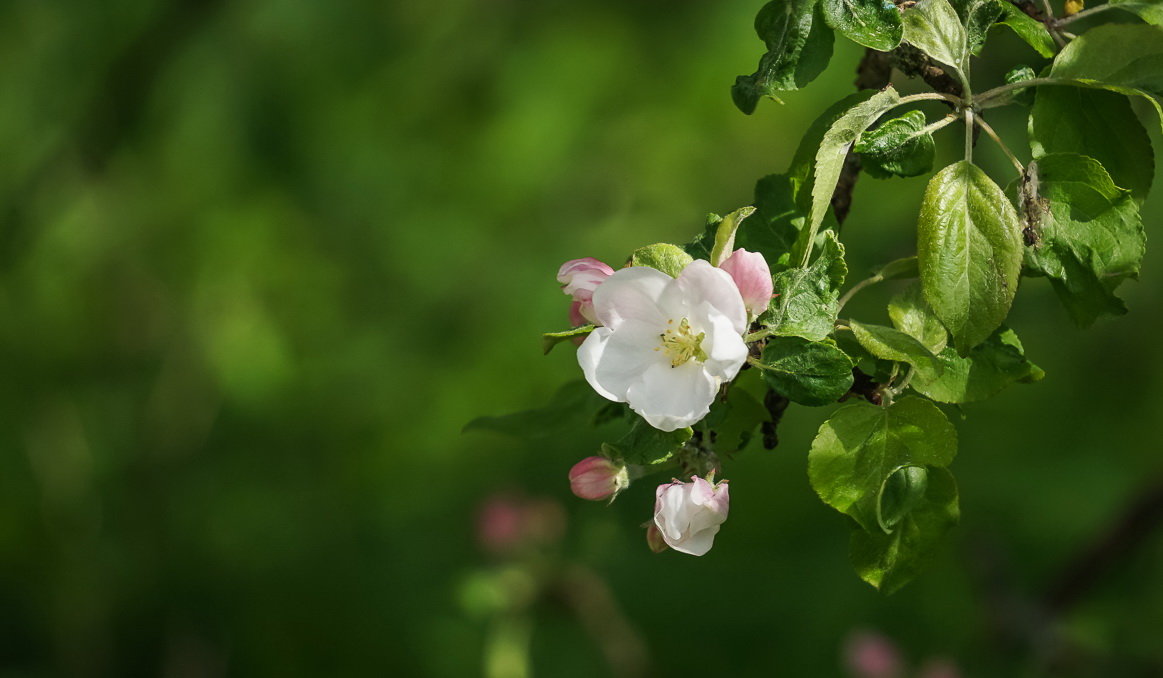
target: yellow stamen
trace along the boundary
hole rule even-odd
[[[672,368],[682,365],[693,359],[703,362],[708,357],[701,347],[701,343],[705,336],[704,332],[694,334],[687,318],[681,318],[677,328],[669,328],[660,334],[661,346],[654,349],[656,350],[663,349],[671,361]],[[673,325],[673,320],[668,320],[668,325]]]

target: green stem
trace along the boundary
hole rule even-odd
[[[1078,20],[1113,8],[1117,8],[1117,5],[1107,4],[1097,6],[1087,9],[1070,16],[1065,17],[1055,20],[1055,25],[1059,27],[1063,26]]]
[[[744,336],[745,343],[751,343],[772,335],[772,331],[769,329],[762,329]]]
[[[931,134],[943,128],[956,121],[958,117],[955,113],[951,113],[943,118],[922,128],[915,136],[921,136],[927,134]]]
[[[965,134],[965,143],[964,158],[966,162],[972,162],[973,152],[973,140],[974,114],[972,108],[966,107],[964,110],[964,116],[966,129]]]
[[[1025,175],[1025,167],[1010,150],[989,124],[985,122],[983,118],[977,116],[974,121],[1001,149],[1016,169],[1020,177]]]
[[[854,295],[863,289],[869,286],[883,281],[884,277],[880,274],[876,274],[857,283],[850,288],[838,301],[839,307],[841,310]]]
[[[1034,78],[1028,80],[1007,84],[988,90],[977,97],[977,106],[979,110],[1007,104],[1008,100],[998,103],[993,103],[994,100],[1016,90],[1045,85],[1071,85],[1078,84],[1074,80],[1063,78]]]

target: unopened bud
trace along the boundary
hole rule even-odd
[[[771,273],[768,265],[762,254],[745,250],[740,248],[720,264],[720,268],[729,274],[736,284],[749,314],[753,319],[767,310],[774,292]]]
[[[579,498],[591,500],[601,500],[615,496],[630,484],[629,475],[625,466],[604,457],[593,456],[582,460],[572,467],[569,474],[571,490]]]
[[[574,299],[574,303],[571,307],[571,319],[575,325],[598,322],[594,313],[592,299],[594,290],[607,278],[614,273],[613,269],[605,263],[591,257],[566,261],[558,270],[557,279],[563,286],[563,292]]]

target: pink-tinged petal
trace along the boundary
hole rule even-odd
[[[767,309],[774,292],[772,276],[768,264],[762,255],[756,252],[750,252],[740,248],[720,264],[720,268],[729,274],[736,284],[749,314],[753,317],[760,315]]]
[[[686,266],[675,281],[675,285],[667,289],[659,303],[670,314],[689,315],[705,301],[729,320],[739,335],[745,332],[748,325],[748,315],[743,300],[735,283],[727,273],[712,266],[706,260],[695,260]]]
[[[696,505],[703,505],[712,499],[715,493],[714,487],[710,482],[703,478],[698,476],[692,476],[691,499]]]
[[[558,283],[568,286],[574,283],[575,279],[580,275],[598,276],[607,277],[613,274],[614,270],[608,265],[592,256],[568,261],[561,265],[557,274]]]
[[[661,272],[648,267],[637,266],[619,270],[604,281],[594,292],[593,301],[596,317],[602,325],[616,329],[627,319],[633,319],[659,326],[665,324],[665,318],[659,308],[658,299],[673,279]]]
[[[707,415],[718,390],[719,382],[707,374],[701,363],[693,360],[676,367],[664,359],[648,367],[637,380],[630,383],[626,395],[626,402],[652,426],[663,431],[671,431],[692,425]]]
[[[583,306],[588,305],[590,314],[592,315],[592,303],[586,304],[580,301],[575,301],[570,304],[569,315],[571,324],[575,327],[583,326],[592,322],[583,312]]]

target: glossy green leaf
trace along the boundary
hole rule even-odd
[[[915,375],[910,384],[915,390],[936,401],[956,404],[980,401],[993,396],[1015,382],[1027,383],[1042,380],[1044,372],[1025,358],[1022,345],[1015,333],[1011,330],[1003,328],[973,350],[968,357],[961,357],[951,347],[937,354],[943,368],[939,377],[930,378],[920,374]]]
[[[1159,26],[1163,25],[1163,0],[1109,0],[1109,4],[1114,7],[1136,14],[1147,23]]]
[[[998,186],[981,170],[969,162],[961,161],[947,167],[932,178],[925,192],[918,223],[918,257],[924,296],[938,317],[952,334],[959,353],[964,354],[988,337],[1005,320],[1016,291],[1022,259],[1021,229],[1015,209]]]
[[[971,54],[975,55],[979,54],[987,38],[989,30],[1002,15],[1005,5],[1010,4],[1002,0],[950,0],[950,4],[956,12],[961,22],[965,26],[967,38],[967,46]]]
[[[1005,2],[1001,4],[1003,10],[1002,19],[998,23],[1012,29],[1015,34],[1029,45],[1040,55],[1047,58],[1052,58],[1057,52],[1057,46],[1053,38],[1046,28],[1044,23],[1033,18],[1012,3]]]
[[[1100,162],[1118,186],[1129,189],[1138,201],[1145,199],[1153,181],[1155,171],[1154,156],[1149,136],[1127,98],[1119,94],[1093,89],[1054,86],[1039,88],[1029,120],[1029,136],[1032,153],[1036,159],[1053,153],[1075,153],[1091,157]]]
[[[1075,80],[1080,85],[1111,90],[1124,94],[1141,96],[1153,105],[1163,130],[1163,28],[1149,25],[1107,24],[1089,30],[1069,43],[1057,56],[1050,71],[1050,77]]]
[[[1050,278],[1056,292],[1076,323],[1086,327],[1102,314],[1120,315],[1126,312],[1125,306],[1114,294],[1115,288],[1125,279],[1137,276],[1146,245],[1146,236],[1137,206],[1129,192],[1117,187],[1102,166],[1093,159],[1078,154],[1049,154],[1033,162],[1026,174],[1037,177],[1038,204],[1027,217],[1038,235],[1037,244],[1026,249],[1026,267]]]
[[[1034,79],[1037,75],[1031,67],[1023,65],[1014,68],[1007,72],[1004,79],[1007,84],[1011,84],[1023,82]],[[1033,105],[1034,101],[1034,94],[1035,90],[1032,88],[1017,89],[1010,95],[1014,102],[1022,106],[1029,107]]]
[[[630,258],[630,266],[645,266],[653,268],[673,277],[677,277],[681,272],[693,259],[690,255],[680,247],[667,243],[658,243],[635,249]]]
[[[892,50],[900,44],[903,32],[900,14],[894,3],[889,0],[820,0],[824,18],[828,25],[838,33],[862,46],[885,52]]]
[[[692,437],[693,431],[688,427],[669,432],[664,432],[653,427],[640,418],[636,418],[629,431],[615,443],[607,443],[602,446],[604,455],[614,459],[620,459],[629,464],[650,465],[664,462],[668,459]]]
[[[916,5],[903,13],[904,40],[918,48],[935,60],[952,68],[963,75],[966,71],[969,52],[966,30],[956,12],[947,0],[921,0]]]
[[[932,171],[935,152],[935,144],[931,133],[924,131],[926,119],[922,111],[912,110],[901,116],[888,120],[874,129],[866,130],[855,143],[854,150],[861,155],[863,169],[870,175],[878,178],[918,176]]]
[[[807,227],[801,234],[792,257],[793,262],[799,259],[801,265],[805,265],[807,254],[825,216],[829,212],[831,200],[848,152],[859,136],[884,113],[897,105],[901,99],[895,89],[890,86],[853,107],[836,119],[824,134],[815,158],[811,191],[811,205]]]
[[[787,267],[792,250],[807,215],[796,204],[795,185],[787,175],[768,175],[758,181],[755,188],[754,203],[756,211],[739,230],[736,236],[736,246],[762,254],[773,271]]]
[[[914,283],[892,298],[888,305],[888,314],[895,328],[917,340],[933,354],[940,354],[946,347],[949,333],[924,299],[919,283]]]
[[[713,247],[709,259],[713,266],[717,266],[724,260],[731,255],[734,250],[737,230],[742,222],[756,211],[756,207],[748,206],[736,210],[724,216],[718,225]]]
[[[559,332],[545,333],[542,336],[542,344],[543,352],[547,354],[559,343],[580,337],[584,337],[593,331],[595,326],[591,324]]]
[[[834,403],[848,391],[853,382],[852,363],[849,357],[831,341],[812,342],[799,337],[772,337],[768,342],[762,355],[760,368],[768,385],[779,394],[794,402],[810,406],[816,406]]]
[[[767,46],[767,51],[761,58],[757,71],[753,75],[738,76],[732,90],[732,97],[737,107],[746,114],[753,113],[759,101],[763,96],[773,97],[779,92],[799,89],[814,79],[823,71],[831,57],[833,40],[832,31],[826,26],[818,9],[818,0],[774,0],[763,7],[756,17],[755,31]]]
[[[890,534],[882,530],[868,531],[854,527],[850,542],[850,557],[859,577],[887,595],[900,589],[921,572],[944,537],[959,522],[960,514],[957,488],[951,472],[942,468],[927,468],[922,495],[914,500],[907,513],[900,518]],[[914,490],[923,489],[918,485]]]
[[[872,355],[883,360],[906,363],[916,368],[919,374],[938,376],[942,370],[942,366],[933,353],[923,344],[915,338],[897,329],[876,325],[860,323],[850,319],[849,324],[857,341]]]
[[[840,290],[847,274],[843,245],[836,238],[834,232],[826,231],[824,238],[824,243],[814,261],[807,268],[794,268],[783,271],[774,275],[774,290],[778,296],[773,299],[769,310],[760,317],[759,321],[776,335],[797,336],[813,341],[820,341],[832,333],[839,308],[838,302]]]
[[[707,427],[714,431],[713,447],[718,454],[731,454],[743,450],[754,437],[756,430],[761,424],[770,420],[770,414],[760,401],[748,391],[740,387],[741,376],[732,385],[725,395],[716,400],[704,421]]]
[[[809,451],[808,470],[812,486],[826,504],[851,517],[866,531],[884,533],[878,516],[882,490],[889,477],[900,469],[909,466],[946,467],[956,455],[957,437],[955,429],[938,407],[931,402],[917,397],[905,397],[884,408],[861,401],[839,408],[821,427]]]

